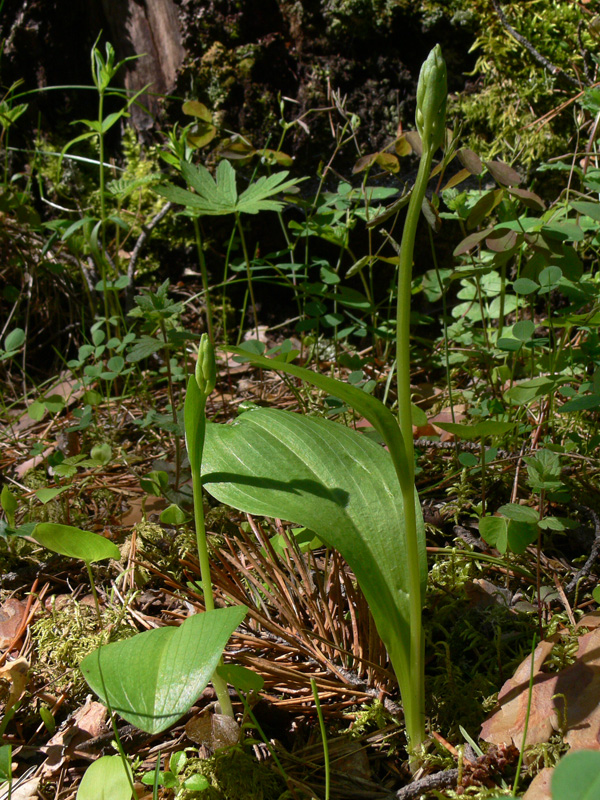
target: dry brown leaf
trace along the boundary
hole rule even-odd
[[[600,626],[579,638],[575,663],[557,673],[542,673],[541,669],[545,660],[552,650],[553,642],[545,640],[538,645],[534,653],[534,673],[531,703],[531,710],[527,734],[527,745],[546,742],[555,731],[565,730],[564,741],[574,749],[600,749]],[[506,682],[499,695],[499,708],[482,726],[481,739],[497,744],[514,743],[515,747],[521,748],[528,701],[531,661],[530,655],[518,668],[513,678]]]
[[[33,800],[39,797],[38,792],[38,788],[42,778],[36,777],[19,784],[13,784],[13,788],[11,796],[11,800]]]
[[[240,727],[234,719],[226,715],[214,713],[210,707],[198,715],[189,720],[185,727],[185,731],[188,738],[198,744],[206,746],[213,750],[234,745],[240,740]]]
[[[14,598],[9,598],[0,608],[0,650],[4,650],[9,646],[16,636],[23,621],[25,613],[27,608],[26,604]]]
[[[61,767],[69,761],[77,747],[85,741],[105,733],[107,710],[102,704],[94,701],[90,697],[83,706],[78,709],[67,721],[63,727],[49,740],[48,745],[40,749],[48,756],[42,768],[42,777],[47,778],[56,774]]]
[[[5,702],[5,714],[22,696],[26,690],[28,675],[30,664],[26,658],[21,657],[0,667],[0,678],[10,681],[10,689]]]
[[[158,514],[167,507],[167,501],[163,498],[150,495],[136,497],[130,501],[128,510],[123,515],[121,519],[121,525],[125,527],[132,527],[143,520],[144,515],[142,509],[143,507],[147,519],[152,514]]]
[[[522,800],[552,800],[551,787],[551,781],[553,773],[553,768],[543,768],[535,777],[527,790],[523,796]]]

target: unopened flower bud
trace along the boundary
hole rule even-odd
[[[417,89],[416,125],[422,141],[424,150],[432,147],[434,151],[443,144],[444,140],[447,93],[447,78],[446,65],[442,55],[441,48],[438,43],[431,51],[421,68]]]
[[[207,398],[214,390],[216,383],[216,364],[214,348],[205,332],[201,338],[198,351],[198,355],[195,372],[196,381],[201,392]]]

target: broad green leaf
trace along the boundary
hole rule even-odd
[[[522,381],[516,384],[504,393],[504,399],[509,402],[515,405],[525,405],[534,400],[540,397],[550,394],[560,383],[564,383],[567,379],[562,379],[558,376],[540,376],[535,378]]]
[[[120,553],[119,548],[109,540],[100,535],[71,526],[57,523],[38,523],[34,529],[32,536],[38,543],[54,552],[73,558],[81,559],[89,564],[106,558],[119,559]]]
[[[24,344],[26,336],[24,330],[20,328],[15,328],[5,337],[4,344],[6,351],[16,351]]]
[[[183,525],[191,517],[183,511],[177,504],[171,504],[160,513],[160,521],[164,524],[175,526]]]
[[[251,514],[281,518],[306,527],[315,532],[325,543],[338,549],[353,570],[367,600],[380,635],[387,648],[406,701],[410,684],[409,665],[409,580],[402,497],[392,458],[388,452],[357,432],[330,420],[310,418],[284,411],[258,408],[243,413],[232,425],[207,424],[203,463],[203,486],[220,501]],[[417,516],[420,577],[423,589],[426,581],[426,562],[424,528],[419,504],[415,492],[415,505]],[[334,380],[337,395],[342,396]]]
[[[479,531],[481,536],[487,544],[495,548],[502,553],[506,553],[508,541],[507,536],[508,524],[506,519],[502,517],[492,516],[479,518]]]
[[[537,524],[539,520],[539,513],[534,509],[527,506],[514,503],[510,503],[501,506],[498,510],[500,514],[512,520],[533,524]]]
[[[514,324],[512,331],[513,336],[523,342],[529,341],[535,332],[536,326],[534,322],[530,320],[522,320]]]
[[[508,546],[513,553],[520,554],[524,553],[527,547],[535,542],[538,536],[538,529],[537,524],[511,519],[508,522]]]
[[[190,101],[186,101],[182,106],[182,110],[184,114],[192,116],[207,122],[212,122],[212,115],[206,106],[198,101],[192,100]]]
[[[576,201],[571,201],[570,204],[573,208],[581,214],[587,216],[596,221],[600,221],[600,204],[596,202]]]
[[[246,606],[235,606],[197,614],[189,618],[180,627],[165,627],[144,632],[133,637],[101,647],[83,660],[80,667],[86,681],[101,700],[133,725],[151,734],[159,733],[173,724],[190,709],[210,680],[230,636],[241,623],[247,612]]]
[[[2,745],[0,748],[0,780],[7,781],[12,777],[12,745]]]
[[[46,413],[46,409],[43,403],[38,401],[34,401],[28,406],[27,410],[28,416],[35,421],[41,421]]]
[[[557,409],[559,413],[571,413],[586,410],[596,409],[600,407],[600,395],[596,394],[589,394],[587,395],[579,396],[567,401],[564,405]]]
[[[76,800],[131,800],[132,794],[131,785],[133,781],[132,771],[129,765],[125,766],[120,756],[102,756],[90,764],[82,779],[77,792]]]
[[[264,685],[264,680],[262,676],[255,672],[241,665],[231,664],[225,664],[217,667],[217,673],[228,683],[232,685],[238,690],[245,692],[256,691],[261,691]]]
[[[436,422],[436,425],[445,431],[465,440],[472,441],[488,436],[500,436],[508,432],[514,427],[515,423],[492,420],[484,420],[475,424],[457,423],[440,423]]]
[[[227,351],[243,357],[254,365],[262,368],[278,370],[311,384],[346,403],[367,419],[382,437],[394,461],[398,478],[401,482],[408,471],[406,464],[404,442],[396,419],[389,409],[376,398],[349,384],[296,365],[258,355],[250,354],[242,348],[226,347]]]
[[[513,287],[516,292],[523,295],[528,295],[536,291],[540,288],[538,284],[534,281],[527,278],[519,278],[513,282]]]
[[[567,754],[555,767],[551,782],[552,794],[552,800],[596,800],[600,795],[600,752],[590,750],[580,750]]]
[[[52,487],[54,488],[45,487],[35,490],[35,495],[40,501],[44,505],[52,500],[67,489],[68,487],[64,486],[62,487]]]
[[[15,496],[10,490],[7,485],[4,485],[0,494],[0,504],[5,513],[7,518],[12,526],[14,527],[14,516],[18,506],[17,498]]]

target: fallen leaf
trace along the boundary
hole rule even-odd
[[[0,606],[0,650],[6,649],[12,643],[20,628],[27,608],[26,604],[14,598],[10,598]]]
[[[240,737],[240,727],[234,719],[226,715],[217,714],[209,707],[200,714],[189,720],[185,727],[186,736],[192,741],[209,748],[213,751],[236,744]]]
[[[11,795],[11,800],[33,800],[39,797],[38,792],[38,788],[42,778],[37,777],[28,780],[22,783],[13,784],[13,787]]]
[[[68,762],[79,745],[88,740],[106,732],[106,726],[107,708],[100,703],[92,700],[90,696],[84,705],[77,710],[66,722],[64,726],[51,738],[46,746],[40,749],[48,756],[42,767],[42,778],[48,778],[56,774],[60,768]]]
[[[547,741],[555,731],[564,730],[564,741],[574,749],[600,749],[600,626],[579,638],[575,663],[557,673],[545,673],[541,671],[544,662],[552,650],[554,642],[545,640],[536,647],[534,654],[534,671],[532,688],[531,709],[527,734],[527,746]],[[499,709],[482,725],[481,736],[486,741],[498,744],[514,743],[516,747],[521,748],[528,700],[532,656],[528,656],[517,669],[514,676],[505,683],[499,695]]]
[[[168,504],[164,498],[151,495],[145,496],[139,496],[130,501],[128,510],[123,515],[121,519],[121,525],[124,527],[132,527],[143,520],[144,516],[142,508],[143,508],[147,519],[153,514],[159,514]]]
[[[548,767],[541,770],[535,777],[527,790],[523,796],[522,800],[552,800],[551,787],[551,782],[554,769]]]
[[[27,684],[28,673],[30,668],[30,664],[26,658],[21,657],[0,667],[0,678],[10,681],[10,689],[6,699],[4,713],[5,713],[21,698],[25,691]]]

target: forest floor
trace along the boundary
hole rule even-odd
[[[516,554],[491,548],[480,536],[472,508],[516,497],[545,420],[518,449],[494,451],[483,475],[458,456],[479,451],[435,425],[451,419],[447,389],[437,376],[416,374],[414,392],[429,421],[414,431],[419,470],[417,480],[426,525],[429,574],[425,610],[428,739],[418,772],[410,772],[398,687],[364,598],[351,570],[335,550],[297,540],[286,523],[234,512],[204,497],[216,605],[246,604],[250,613],[226,646],[225,660],[250,668],[265,680],[261,691],[231,698],[240,727],[231,731],[214,710],[215,692],[208,686],[185,717],[165,732],[151,736],[116,718],[121,744],[133,763],[138,798],[150,798],[157,759],[167,777],[154,796],[162,798],[325,798],[325,762],[330,770],[328,796],[347,800],[467,796],[492,797],[511,793],[519,769],[521,788],[548,766],[570,747],[597,747],[594,692],[600,671],[594,645],[598,623],[594,563],[600,549],[600,521],[595,508],[597,462],[588,457],[553,476],[570,498],[573,526],[566,533],[548,531]],[[63,398],[28,416],[18,382],[6,383],[0,471],[17,500],[15,525],[53,521],[99,533],[117,545],[122,557],[92,566],[100,602],[100,625],[83,562],[50,553],[29,536],[7,537],[2,552],[2,604],[0,608],[0,641],[5,710],[2,733],[17,764],[12,797],[73,798],[85,769],[100,756],[116,752],[106,709],[95,700],[79,669],[80,661],[100,644],[166,625],[175,625],[203,608],[195,537],[190,526],[191,482],[185,450],[168,429],[169,399],[164,380],[146,373],[143,384],[114,383],[110,400],[99,399],[89,419],[81,412],[83,390],[77,377],[67,370],[49,381],[44,396]],[[292,411],[323,408],[323,395],[221,356],[216,390],[208,400],[207,418],[221,422],[232,419],[245,401]],[[161,521],[161,513],[173,502],[187,513],[183,522]],[[373,360],[372,377],[384,384],[388,366]],[[190,776],[206,777],[211,788],[194,792]],[[524,763],[516,767],[526,727],[528,748]],[[324,718],[328,748],[325,756],[318,714]],[[317,367],[329,375],[334,364],[322,356]],[[365,422],[346,412],[344,423],[360,426]],[[504,684],[502,711],[491,716]],[[261,329],[268,346],[279,343]]]

